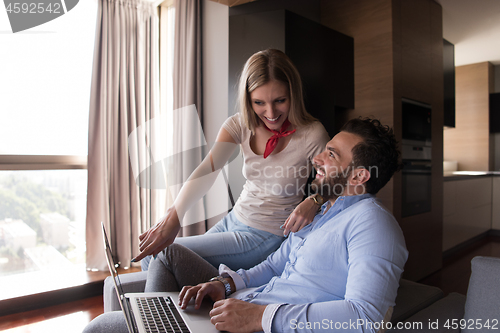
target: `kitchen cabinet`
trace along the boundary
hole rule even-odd
[[[500,177],[478,177],[473,179],[445,181],[444,186],[443,215],[443,251],[448,250],[485,232],[491,229],[492,223],[492,215],[493,181],[498,186],[496,195],[500,195]],[[498,215],[498,208],[496,213]]]
[[[500,133],[500,92],[498,93],[494,93],[490,94],[489,101],[490,133]]]
[[[498,203],[500,203],[500,177],[493,177],[493,188],[492,203],[497,203],[492,205],[492,217],[491,228],[495,230],[500,230],[500,206]]]
[[[454,59],[455,55],[454,49],[454,45],[447,40],[443,39],[443,61],[444,83],[444,126],[448,128],[455,128],[455,65]]]

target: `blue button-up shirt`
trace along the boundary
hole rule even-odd
[[[251,293],[239,293],[239,298],[246,301],[267,306],[262,323],[265,332],[316,331],[334,331],[377,332],[390,307],[394,306],[399,280],[408,254],[400,227],[395,219],[371,194],[339,197],[328,211],[329,201],[323,205],[321,211],[312,222],[297,233],[291,233],[278,250],[272,254],[262,263],[248,270],[239,269],[236,273],[221,264],[220,273],[231,275],[237,288],[254,288]]]

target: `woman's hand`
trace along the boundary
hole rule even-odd
[[[173,243],[180,229],[180,222],[175,207],[171,206],[167,211],[166,215],[159,220],[157,224],[139,236],[140,242],[140,254],[132,260],[133,262],[141,260],[148,255],[156,256],[160,252],[168,246]]]
[[[307,225],[312,222],[315,216],[318,211],[318,205],[314,201],[310,199],[306,199],[298,205],[290,215],[285,222],[283,226],[284,232],[284,237],[288,236],[289,232],[296,232],[300,230]]]

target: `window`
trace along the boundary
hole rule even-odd
[[[7,13],[0,10],[0,89],[0,277],[68,265],[80,265],[85,268],[85,218],[86,212],[88,117],[97,9],[97,0],[87,0],[78,2],[76,7],[54,20],[28,30],[12,34]]]
[[[173,0],[166,0],[161,3],[160,10],[160,41],[159,43],[160,53],[159,57],[160,61],[160,117],[163,121],[156,121],[157,126],[156,135],[153,145],[153,154],[156,156],[172,156],[173,134],[173,73],[175,29],[175,9]],[[168,190],[158,190],[156,193],[156,216],[163,216],[168,208],[173,204],[173,200]],[[157,221],[151,221],[152,225]]]

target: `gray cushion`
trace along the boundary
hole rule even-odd
[[[443,291],[439,288],[418,283],[403,279],[401,279],[395,303],[396,303],[392,317],[391,322],[395,323],[401,321],[403,321],[419,311],[425,308],[443,297],[444,295]]]
[[[455,330],[444,327],[444,326],[449,318],[448,324],[452,323],[451,319],[457,319],[457,323],[462,317],[463,319],[466,296],[458,293],[450,293],[447,297],[443,298],[426,308],[412,316],[400,324],[401,329],[397,329],[395,322],[393,325],[394,329],[387,331],[387,333],[403,332],[406,333],[421,333],[460,332],[459,327]]]
[[[464,318],[467,325],[462,331],[466,333],[471,332],[477,333],[482,332],[491,332],[492,320],[496,325],[497,329],[500,329],[500,258],[486,257],[474,257],[471,263],[472,273],[469,282]],[[490,328],[482,326],[489,320]]]
[[[142,272],[137,272],[122,274],[119,275],[122,287],[124,293],[144,292],[146,281],[147,275],[147,271],[140,271]],[[107,277],[104,282],[103,294],[104,308],[104,312],[120,310],[120,306],[115,289],[113,281],[111,277]]]

